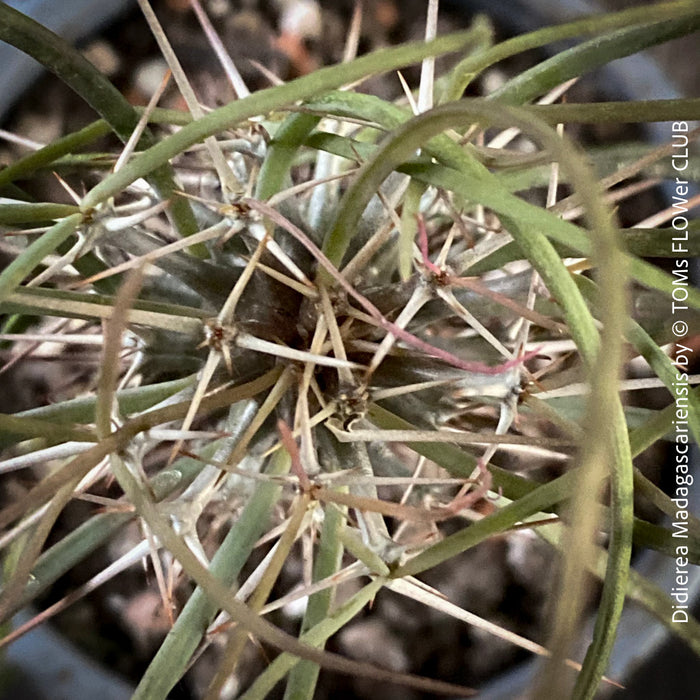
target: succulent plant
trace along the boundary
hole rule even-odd
[[[448,694],[468,691],[443,679],[427,680],[322,651],[325,642],[378,596],[401,594],[550,658],[540,681],[555,698],[570,680],[565,670],[583,611],[588,572],[603,580],[596,630],[572,697],[593,697],[605,671],[626,596],[671,626],[673,600],[629,569],[632,544],[677,556],[673,529],[634,515],[633,496],[652,502],[657,512],[677,515],[674,501],[633,467],[632,459],[673,431],[674,412],[622,406],[622,367],[639,362],[676,396],[677,371],[666,347],[675,340],[669,311],[678,279],[643,258],[672,256],[668,230],[643,225],[621,231],[612,210],[620,181],[672,176],[668,151],[636,142],[620,153],[588,149],[568,136],[570,124],[690,120],[699,116],[697,100],[555,104],[563,84],[604,63],[697,29],[700,14],[694,2],[670,2],[543,29],[494,45],[490,25],[479,18],[466,32],[379,51],[249,95],[230,65],[225,64],[240,99],[208,112],[200,106],[146,1],[139,1],[190,109],[188,113],[149,107],[137,111],[71,47],[5,5],[0,5],[0,35],[56,70],[102,118],[0,170],[0,219],[13,260],[0,275],[5,348],[13,364],[43,343],[94,347],[100,363],[63,401],[0,417],[0,440],[8,452],[0,470],[32,472],[32,482],[0,511],[6,560],[1,612],[6,620],[137,518],[144,539],[93,585],[148,556],[173,625],[135,692],[136,698],[165,698],[203,647],[216,639],[221,649],[206,697],[218,698],[235,671],[249,636],[281,652],[241,696],[262,698],[287,675],[286,698],[313,697],[319,667]],[[414,577],[484,541],[527,525],[563,554],[560,597],[549,643],[543,647],[471,615]],[[570,37],[580,42],[518,75],[484,98],[462,98],[465,88],[492,65],[512,55]],[[341,87],[422,61],[424,68],[416,102],[392,102]],[[85,520],[50,547],[46,541],[67,505],[76,498],[98,504]],[[50,169],[59,173],[75,204],[35,200],[31,180]],[[308,599],[298,637],[285,633],[262,615],[299,598]],[[303,585],[269,601],[298,541],[305,551]],[[688,337],[698,330],[700,295],[684,285]],[[126,145],[112,156],[87,150],[111,129]],[[693,619],[672,629],[700,653],[700,628]],[[699,563],[698,522],[688,514],[687,559]],[[431,57],[456,52],[461,56],[443,76],[433,76]],[[698,438],[697,391],[689,390],[688,425]],[[339,605],[334,590],[354,578],[363,582]],[[253,552],[262,536],[275,543],[260,562]],[[698,254],[696,235],[674,260]],[[523,467],[539,469],[538,482]]]

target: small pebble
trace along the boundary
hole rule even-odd
[[[296,36],[302,39],[316,39],[321,36],[323,24],[321,10],[316,0],[277,0],[281,12],[279,26],[281,33]]]
[[[134,77],[134,88],[148,99],[158,90],[168,69],[166,62],[161,58],[155,58],[142,63],[136,71]]]
[[[111,78],[121,69],[121,61],[119,56],[112,45],[104,40],[96,40],[89,44],[82,52],[84,57],[89,61],[103,74]]]

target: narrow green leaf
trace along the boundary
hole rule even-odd
[[[598,14],[571,22],[544,28],[520,35],[499,43],[491,48],[463,61],[460,65],[460,70],[465,74],[478,75],[491,66],[512,56],[553,43],[580,36],[601,34],[615,29],[629,27],[635,24],[647,24],[651,22],[667,20],[676,20],[697,15],[697,3],[693,0],[679,0],[675,2],[666,2],[632,8],[616,13]]]
[[[663,100],[616,101],[592,103],[563,103],[548,105],[530,105],[528,108],[533,115],[552,125],[572,123],[610,123],[614,124],[680,121],[684,120],[693,121],[700,117],[700,98],[679,98]]]
[[[128,388],[117,392],[116,397],[121,413],[126,416],[144,411],[173,395],[193,385],[195,380],[193,375],[185,378],[138,387]],[[69,423],[93,423],[95,416],[95,404],[96,400],[94,396],[88,396],[56,403],[24,411],[14,415],[21,417],[42,419],[62,424]]]
[[[17,313],[53,315],[90,320],[111,318],[113,311],[113,299],[95,295],[51,289],[24,288],[11,294],[1,302],[3,311]],[[129,322],[197,337],[201,332],[202,320],[207,314],[199,309],[155,302],[141,302],[135,304],[129,315]],[[0,274],[0,291],[3,278]]]
[[[417,42],[394,48],[381,50],[338,66],[323,68],[283,85],[261,90],[244,99],[232,102],[185,126],[175,134],[167,137],[135,158],[117,173],[108,177],[90,191],[83,201],[83,208],[89,209],[117,194],[136,179],[146,175],[186,149],[208,137],[260,115],[289,106],[298,101],[313,97],[376,72],[384,72],[417,62],[426,57],[459,50],[470,40],[470,32],[461,32],[436,39],[431,42]]]
[[[409,279],[413,266],[413,248],[418,228],[417,219],[420,209],[420,201],[426,189],[424,184],[415,180],[411,180],[405,193],[401,215],[401,227],[398,245],[398,265],[400,277],[404,282]]]
[[[95,436],[92,430],[86,428],[69,426],[35,418],[16,415],[0,414],[0,435],[3,441],[13,442],[33,438],[40,438],[46,441],[47,445],[57,444],[67,441],[76,441],[91,442],[95,441]]]
[[[324,510],[324,518],[313,568],[313,582],[319,581],[335,574],[341,566],[343,551],[341,539],[345,523],[343,508],[328,505]],[[320,669],[318,665],[308,661],[301,661],[292,669],[285,691],[284,700],[313,700],[316,685]],[[331,615],[334,597],[334,588],[328,588],[309,597],[300,632],[302,636]],[[319,450],[326,472],[339,471],[343,466],[332,438],[324,434],[328,439],[319,438]],[[318,646],[323,649],[323,641]]]
[[[320,622],[310,630],[301,636],[300,640],[309,645],[321,647],[330,637],[358,614],[376,595],[383,585],[382,578],[377,578],[363,588],[331,615]],[[296,665],[300,663],[301,659],[285,652],[277,657],[255,681],[251,687],[241,696],[240,700],[264,700],[269,694],[275,685]]]
[[[202,588],[198,587],[191,596],[147,669],[133,695],[133,700],[153,700],[165,698],[184,672],[190,659],[217,610],[217,606]],[[264,533],[273,508],[281,493],[281,486],[268,482],[258,483],[252,498],[219,547],[209,567],[211,574],[219,579],[227,589],[232,586],[259,537]],[[271,475],[282,475],[288,472],[290,464],[287,454],[280,450],[265,472]]]
[[[303,113],[298,113],[289,115],[276,132],[268,147],[265,158],[256,182],[256,199],[266,200],[281,190],[290,176],[290,169],[304,141],[320,121],[319,117]]]
[[[0,3],[0,39],[18,48],[31,56],[60,78],[79,95],[108,122],[117,135],[125,142],[129,139],[138,122],[138,114],[121,93],[78,51],[66,41],[30,18],[4,3]],[[181,235],[185,236],[197,233],[198,227],[188,201],[184,198],[173,196],[176,189],[172,169],[164,162],[161,168],[152,174],[151,183],[162,199],[171,199],[171,212]],[[145,146],[152,143],[152,136],[145,132],[140,143]],[[82,211],[88,211],[93,207],[87,206]],[[198,249],[200,254],[205,254],[205,250]]]
[[[617,59],[636,53],[650,47],[693,32],[700,26],[700,12],[638,26],[624,27],[570,49],[561,52],[528,70],[520,73],[490,95],[488,99],[509,104],[524,104],[569,80]]]
[[[37,224],[48,221],[56,221],[79,213],[79,208],[73,205],[46,203],[32,203],[19,202],[15,203],[0,203],[0,224],[8,226]]]
[[[585,698],[597,686],[611,651],[623,602],[631,551],[633,521],[632,502],[632,465],[623,413],[616,390],[616,382],[621,360],[621,328],[626,315],[625,285],[626,272],[610,215],[603,205],[594,175],[566,141],[524,112],[500,104],[496,112],[486,102],[475,100],[447,104],[412,119],[383,142],[372,159],[363,166],[341,202],[336,220],[324,242],[324,251],[331,261],[339,265],[353,235],[356,223],[372,195],[390,172],[446,128],[464,126],[472,122],[502,126],[516,125],[542,142],[567,173],[584,201],[595,243],[594,251],[601,288],[605,290],[606,300],[602,353],[593,319],[574,282],[551,244],[541,233],[526,227],[509,212],[498,212],[511,233],[562,307],[572,335],[590,372],[592,388],[586,428],[602,440],[584,442],[580,458],[582,464],[574,507],[578,548],[591,551],[596,524],[591,505],[596,502],[597,487],[603,476],[603,465],[610,465],[612,480],[611,552],[595,634],[579,678]],[[580,573],[585,555],[577,559],[567,559],[564,574],[568,593],[561,598],[554,646],[557,655],[568,655],[568,645],[578,625],[582,596],[570,592],[580,586]],[[450,166],[459,168],[463,177],[485,180],[478,164],[461,152],[455,153]],[[548,667],[551,673],[541,680],[544,685],[555,680],[560,660],[557,656]]]
[[[47,166],[67,154],[72,153],[79,148],[88,144],[110,132],[110,127],[105,120],[99,120],[76,132],[56,140],[40,149],[29,154],[0,170],[0,188],[16,180],[26,179],[38,169]]]
[[[51,253],[55,251],[61,243],[75,233],[82,219],[81,214],[73,214],[59,221],[30,245],[11,263],[0,274],[0,303],[8,298],[21,283],[24,278]]]
[[[591,242],[586,232],[578,226],[561,219],[551,212],[522,200],[500,184],[497,178],[475,159],[470,159],[447,137],[439,136],[422,145],[426,151],[449,168],[444,168],[427,163],[415,163],[409,152],[403,162],[396,165],[396,169],[418,180],[459,194],[466,201],[481,204],[520,223],[524,229],[542,231],[555,243],[586,256],[592,254]],[[412,117],[409,112],[369,95],[335,92],[307,104],[307,108],[334,115],[374,120],[388,129],[394,129]],[[644,260],[626,254],[625,259],[632,277],[649,288],[658,290],[670,297],[674,289],[673,279],[669,274]],[[349,224],[343,226],[343,234],[337,231],[327,237],[327,246],[331,246],[331,235],[339,250],[333,252],[333,259],[342,255],[355,231]],[[700,290],[688,288],[688,304],[700,310]],[[361,198],[356,202],[347,200],[347,213],[339,212],[338,216],[359,216],[355,206],[361,206]],[[491,108],[491,121],[487,114],[483,120],[490,124],[498,111]],[[462,100],[459,104],[476,103],[483,101],[477,98],[472,100]],[[522,115],[530,114],[531,107],[522,107]],[[347,240],[342,245],[340,238],[346,236]]]
[[[668,434],[673,432],[673,422],[675,418],[676,407],[675,402],[669,404],[667,407],[656,412],[645,424],[640,426],[631,432],[630,437],[630,442],[633,456],[636,456],[652,445],[657,441]],[[700,404],[700,388],[697,388],[689,393],[689,399],[692,403],[693,409],[693,422],[696,423],[698,412],[696,407]]]
[[[105,512],[94,515],[69,533],[61,540],[42,553],[32,571],[32,576],[17,607],[24,607],[62,576],[101,546],[125,524],[136,516],[135,512]],[[154,494],[156,501],[160,501],[175,491],[187,486],[201,470],[203,465],[201,461],[188,458],[180,458],[166,471],[156,474],[150,481],[149,485]],[[219,441],[215,442],[205,448],[205,457],[213,455]]]

